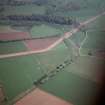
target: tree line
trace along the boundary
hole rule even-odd
[[[4,1],[0,1],[0,5],[6,5],[17,6],[30,4],[41,5],[46,5],[48,1],[46,0],[31,0],[27,1],[23,0],[24,1],[11,0],[2,0]]]
[[[70,17],[56,16],[52,15],[54,16],[50,15],[43,15],[37,14],[39,15],[12,15],[4,16],[0,16],[0,21],[6,21],[6,19],[8,23],[9,21],[9,25],[12,21],[12,23],[15,22],[45,22],[55,24],[68,25],[72,25],[73,22],[71,18]]]

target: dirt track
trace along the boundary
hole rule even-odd
[[[89,23],[90,23],[98,18],[103,15],[105,15],[105,12],[104,12],[100,14],[91,18],[88,20],[80,24],[81,25],[77,28],[72,29],[70,32],[67,32],[63,35],[65,36],[63,36],[57,40],[51,45],[48,45],[48,47],[44,49],[37,50],[31,51],[33,50],[29,51],[22,52],[16,53],[7,54],[3,55],[0,55],[0,59],[14,57],[19,56],[30,55],[28,54],[42,53],[50,50],[62,42],[65,38],[69,38],[70,37],[75,33],[79,31],[81,27]]]

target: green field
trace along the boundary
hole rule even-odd
[[[40,6],[33,4],[17,6],[6,6],[4,12],[1,13],[1,15],[28,15],[37,14],[48,15],[61,16],[65,17],[67,16],[79,22],[84,21],[90,18],[91,17],[96,15],[100,13],[100,10],[101,12],[103,8],[105,3],[98,0],[85,0],[87,1],[83,0],[79,0],[79,3],[78,0],[68,1],[69,0],[62,1],[64,0],[54,0],[52,1],[48,0],[48,3],[46,4],[40,5]],[[42,24],[45,24],[43,23],[37,22],[29,29],[31,30],[26,30],[31,32],[32,36],[39,36],[37,37],[44,36],[52,36],[56,34],[60,34],[62,33],[61,28],[61,26],[64,30],[63,31],[69,30],[70,26],[68,26],[65,28],[64,29],[65,25],[60,26],[60,27],[57,25],[55,25],[56,28],[57,26],[57,29],[50,26],[53,26],[52,24],[48,24],[48,26]],[[76,10],[72,10],[71,8],[71,4],[74,5],[72,8],[76,8],[74,7],[76,6],[80,8]],[[35,25],[37,24],[41,24],[41,26]],[[49,14],[47,14],[47,11],[49,11]],[[28,26],[23,26],[26,27]]]
[[[48,92],[53,94],[54,95],[66,100],[70,102],[75,105],[87,105],[91,104],[92,100],[94,100],[95,96],[97,93],[99,84],[98,77],[100,73],[104,73],[104,69],[100,69],[102,70],[100,71],[99,72],[100,68],[104,67],[105,61],[101,59],[96,58],[87,56],[88,57],[84,56],[85,57],[80,57],[70,65],[63,69],[65,70],[59,73],[53,78],[51,79],[46,83],[40,87],[42,89]]]
[[[70,58],[70,50],[67,49],[63,43],[56,47],[52,50],[46,53],[31,55],[27,56],[19,57],[4,59],[0,60],[0,80],[5,88],[5,91],[7,96],[10,101],[12,100],[27,90],[32,88],[33,86],[33,82],[42,76],[43,74],[55,69],[56,66],[64,62],[64,60],[68,59],[69,56]],[[73,103],[75,104],[73,105],[81,105],[85,103],[86,102],[88,102],[95,93],[97,89],[97,82],[94,81],[95,77],[95,74],[93,74],[97,71],[95,68],[96,64],[97,66],[100,65],[100,67],[103,63],[103,61],[94,59],[86,57],[80,57],[79,59],[72,64],[64,69],[65,71],[58,73],[55,77],[51,79],[46,83],[39,88],[41,88],[51,93],[64,99]],[[87,70],[86,68],[84,72],[84,69],[87,65]],[[94,63],[92,62],[95,61]],[[78,86],[78,90],[77,88]]]
[[[36,79],[40,78],[43,74],[49,71],[54,69],[58,64],[62,63],[66,56],[67,57],[68,52],[67,51],[67,50],[63,44],[60,45],[60,46],[54,49],[53,50],[43,54],[38,54],[26,56],[21,57],[17,57],[5,59],[1,59],[0,62],[0,80],[5,88],[6,94],[9,100],[13,99],[14,98],[23,92],[24,92],[28,89],[33,87],[33,83]]]
[[[87,37],[82,47],[82,50],[81,51],[86,54],[87,53],[90,51],[94,54],[93,55],[99,50],[104,50],[105,48],[105,42],[104,37],[105,39],[105,33],[104,29],[105,25],[105,21],[104,20],[105,16],[102,16],[95,21],[87,25]]]
[[[104,29],[105,25],[105,16],[104,15],[102,16],[95,21],[94,21],[91,23],[87,25],[87,30],[90,31],[94,30],[97,31]]]
[[[39,57],[39,58],[43,65],[45,65],[48,70],[56,69],[54,68],[61,63],[71,55],[69,55],[70,53],[64,44],[63,42],[62,44],[56,47],[51,51],[45,53],[39,54],[38,53]]]
[[[104,41],[105,36],[105,32],[89,32],[88,35],[88,37],[83,46],[83,48],[85,48],[97,50],[101,49],[104,50],[105,48],[105,39]]]
[[[30,31],[30,33],[32,37],[43,37],[50,36],[59,35],[59,37],[62,33],[63,32],[58,29],[51,27],[47,25],[43,25],[45,24],[38,26],[33,26]]]
[[[81,46],[82,42],[86,36],[85,35],[84,33],[80,31],[80,32],[75,33],[74,35],[69,38],[69,39],[75,43],[77,45]]]
[[[23,43],[21,42],[11,42],[7,43],[0,43],[0,54],[5,54],[18,52],[22,51],[26,51],[27,49]]]
[[[1,14],[8,15],[12,15],[16,14],[17,15],[22,15],[20,14],[25,15],[39,14],[44,14],[45,12],[45,7],[43,6],[36,6],[32,4],[30,5],[26,4],[28,5],[20,6],[11,6],[13,7],[9,6],[6,6],[5,8],[5,12]]]
[[[47,82],[47,83],[40,87],[41,88],[46,91],[53,94],[54,95],[64,99],[75,105],[89,105],[89,102],[90,104],[92,98],[94,97],[97,92],[97,86],[94,82],[90,81],[87,79],[81,78],[80,76],[70,73],[69,73],[65,71],[64,71],[60,73],[52,79]]]
[[[38,69],[39,66],[37,62],[37,57],[31,56],[26,56],[28,57],[24,57],[12,58],[8,59],[0,60],[0,80],[1,80],[3,85],[5,89],[6,94],[9,100],[13,99],[14,98],[18,95],[25,91],[33,86],[33,81],[38,78],[42,75],[42,70]]]
[[[101,68],[104,67],[105,60],[101,59],[100,59],[97,57],[82,56],[80,57],[72,64],[65,69],[68,73],[71,73],[72,71],[72,73],[77,75],[85,79],[87,79],[97,83],[99,83],[98,79],[98,75],[101,71],[102,72],[104,73],[104,69],[100,69]],[[99,72],[99,68],[100,70]]]
[[[85,36],[83,32],[78,32],[66,40],[68,41],[72,40],[71,41],[77,45],[81,46],[82,42],[83,44],[83,45],[80,51],[81,51],[81,55],[77,59],[73,59],[72,63],[66,67],[61,72],[57,73],[54,77],[50,79],[44,84],[38,87],[43,90],[48,92],[65,100],[68,101],[74,105],[90,105],[92,100],[96,94],[99,86],[98,75],[99,74],[104,72],[104,69],[100,70],[104,65],[105,64],[105,60],[102,59],[97,57],[89,56],[88,52],[92,52],[93,56],[97,49],[105,49],[105,32],[99,31],[104,29],[105,25],[105,16],[102,16],[102,17],[93,22],[88,24],[86,27],[87,34],[87,38],[84,43],[83,42]],[[24,56],[10,58],[0,59],[0,84],[2,84],[9,102],[11,102],[20,95],[30,89],[34,86],[34,81],[38,79],[50,71],[55,70],[58,65],[62,64],[65,60],[69,59],[71,60],[72,49],[71,44],[69,48],[64,42],[62,42],[50,51],[43,53]],[[105,1],[101,2],[100,0],[78,0],[80,1],[76,0],[70,1],[76,5],[80,6],[80,9],[76,10],[71,10],[70,7],[70,3],[72,3],[68,0],[57,0],[49,1],[48,4],[43,5],[39,6],[31,4],[32,5],[18,6],[12,6],[14,7],[7,6],[5,9],[5,13],[1,13],[1,15],[14,15],[14,14],[18,15],[22,15],[43,14],[41,15],[48,14],[46,15],[68,16],[75,20],[79,22],[84,21],[100,13],[105,5]],[[16,26],[9,26],[5,27],[0,25],[0,31],[1,33],[6,31],[9,32],[13,29],[13,31],[19,30],[24,31],[30,32],[31,37],[43,37],[57,35],[62,35],[66,31],[70,31],[72,28],[72,26],[63,25],[59,25],[46,23],[42,23],[38,23],[31,26],[20,26],[22,27]],[[7,43],[0,43],[0,54],[5,54],[19,52],[23,51],[27,51],[27,49],[24,44],[23,42],[11,42]],[[68,11],[64,10],[66,9],[65,5],[68,5],[67,10],[68,8]],[[50,14],[46,13],[49,8]],[[8,102],[7,105],[9,105]]]

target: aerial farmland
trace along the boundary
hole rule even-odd
[[[95,99],[102,83],[103,75],[104,75],[105,55],[105,1],[97,0],[5,0],[0,2],[0,105],[90,105],[94,103],[96,99]]]

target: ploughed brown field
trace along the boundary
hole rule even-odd
[[[37,88],[37,89],[34,90],[25,96],[14,104],[15,105],[73,105],[61,99],[46,92],[44,92],[44,91]]]
[[[0,33],[0,40],[17,40],[25,38],[30,38],[29,34],[26,32],[12,32],[8,33]]]
[[[29,40],[25,41],[25,46],[30,50],[41,50],[47,48],[60,38],[56,37],[52,37],[54,38],[47,38],[41,39]]]

